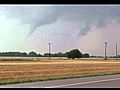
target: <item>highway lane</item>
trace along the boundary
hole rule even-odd
[[[65,79],[59,80],[43,81],[34,82],[26,83],[14,84],[4,85],[0,85],[0,88],[120,88],[120,74],[116,75],[109,75],[105,76],[89,77],[81,78]]]

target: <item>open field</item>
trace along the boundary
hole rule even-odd
[[[91,76],[96,75],[94,76],[98,75],[113,74],[120,73],[120,60],[112,60],[94,59],[90,59],[72,60],[66,60],[54,59],[49,60],[36,57],[32,58],[28,57],[19,57],[15,58],[9,57],[10,58],[5,57],[1,57],[0,60],[0,84],[16,83],[23,82],[33,81],[44,80],[58,79],[62,78],[79,77]],[[24,62],[25,59],[28,62]],[[11,61],[14,60],[13,62]],[[22,61],[17,61],[20,60]],[[5,60],[7,61],[4,61]]]

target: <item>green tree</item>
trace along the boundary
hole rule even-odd
[[[36,52],[33,51],[29,53],[29,56],[37,56]]]
[[[71,51],[66,53],[68,58],[73,58],[71,59],[80,58],[82,57],[82,53],[77,49],[75,49],[71,50]]]

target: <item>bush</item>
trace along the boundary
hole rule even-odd
[[[81,57],[85,58],[89,58],[89,54],[87,53],[81,55],[83,56]]]

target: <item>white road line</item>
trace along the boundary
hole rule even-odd
[[[56,88],[68,86],[78,85],[87,84],[96,83],[103,82],[116,80],[120,80],[120,78],[117,78],[113,79],[108,79],[104,80],[92,81],[79,83],[68,84],[64,85],[53,86],[47,87],[43,87],[46,88]]]

